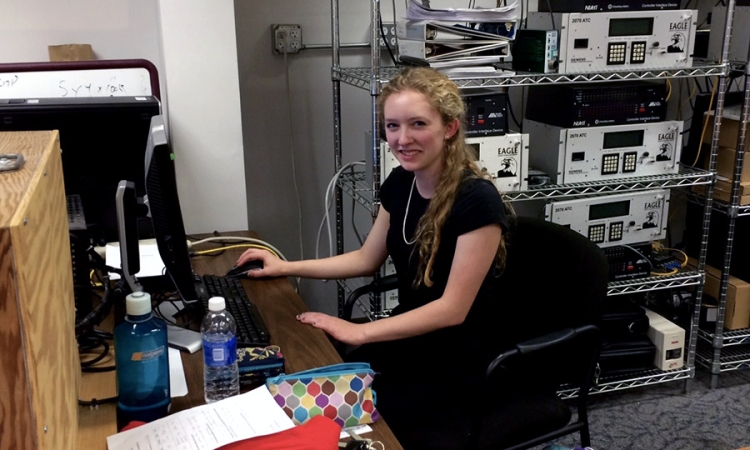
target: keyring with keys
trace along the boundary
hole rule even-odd
[[[361,437],[356,433],[352,430],[344,429],[352,438],[352,440],[348,442],[340,442],[339,447],[345,450],[385,450],[385,446],[379,441],[374,441],[370,439],[365,439]],[[375,444],[379,444],[379,448],[375,448]]]

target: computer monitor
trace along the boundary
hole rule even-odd
[[[120,179],[135,182],[137,196],[142,197],[145,193],[143,163],[146,140],[151,117],[160,113],[160,101],[154,96],[131,96],[127,97],[73,97],[26,99],[0,99],[0,131],[59,130],[64,180],[66,195],[79,195],[90,236],[98,244],[117,241],[117,218],[115,204],[115,197]],[[140,231],[141,237],[147,237],[150,232],[150,223]]]
[[[158,249],[166,270],[183,302],[193,304],[198,302],[198,293],[189,256],[186,236],[177,189],[174,157],[169,144],[163,117],[158,115],[151,117],[145,153],[145,181],[146,195],[145,202],[148,206]]]

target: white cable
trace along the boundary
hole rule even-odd
[[[293,121],[291,95],[290,80],[289,67],[287,55],[288,41],[288,34],[286,34],[283,54],[284,58],[286,79],[286,90],[288,105],[289,124],[290,128],[289,132],[290,142],[290,148],[292,171],[292,177],[294,186],[298,209],[299,240],[300,250],[300,260],[304,260],[303,231],[303,216],[299,191],[297,180],[294,145],[293,128]]]
[[[238,241],[248,242],[265,246],[271,249],[284,261],[288,261],[288,259],[275,247],[268,242],[253,238],[236,236],[218,236],[216,237],[212,237],[193,242],[188,241],[188,248],[209,242],[218,241],[225,241],[229,240]]]
[[[329,256],[334,256],[333,239],[330,224],[330,220],[329,211],[332,205],[332,201],[330,197],[333,192],[339,177],[343,171],[356,165],[365,165],[364,161],[355,161],[342,166],[334,175],[329,182],[325,196],[325,211],[323,220],[327,226],[329,246]],[[317,250],[318,246],[318,242],[316,240],[316,258],[318,258],[318,254]],[[320,230],[319,228],[318,241],[322,227],[322,221]]]
[[[651,270],[655,269],[654,268],[653,264],[649,258],[647,257],[642,253],[633,247],[629,245],[623,244],[618,244],[621,246],[631,250],[649,263]]]
[[[332,201],[330,197],[336,185],[336,182],[343,171],[357,165],[365,165],[365,161],[354,161],[342,166],[334,175],[329,182],[325,194],[325,208],[324,215],[319,228],[316,240],[316,259],[319,259],[319,241],[323,226],[323,223],[327,225],[329,248],[329,256],[334,256],[333,239],[331,231],[329,211],[331,206]]]
[[[394,32],[395,30],[395,26],[397,22],[396,4],[396,0],[392,0],[392,10],[393,14]],[[398,54],[399,42],[398,35],[397,31],[394,35],[395,41],[395,49],[394,53]]]
[[[320,260],[319,252],[320,238],[322,231],[324,225],[328,223],[328,211],[330,207],[329,198],[329,194],[336,178],[335,179],[335,175],[329,182],[326,189],[325,194],[325,202],[324,200],[325,209],[324,214],[321,220],[316,237],[316,243],[315,258]],[[330,245],[331,237],[330,224],[328,228],[328,233],[329,245]],[[329,247],[329,253],[330,251],[330,246]]]

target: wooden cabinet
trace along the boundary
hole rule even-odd
[[[80,366],[75,335],[75,311],[67,214],[58,131],[0,133],[0,154],[19,154],[24,156],[24,164],[19,170],[0,172],[0,450],[33,449],[67,450],[75,448],[77,431],[77,403],[80,374]]]

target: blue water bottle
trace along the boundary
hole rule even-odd
[[[147,422],[166,416],[171,404],[166,323],[161,319],[153,316],[150,295],[143,292],[134,292],[126,297],[126,314],[125,321],[115,327],[114,336],[116,363],[116,373],[118,397],[118,422],[126,424],[133,420]]]

